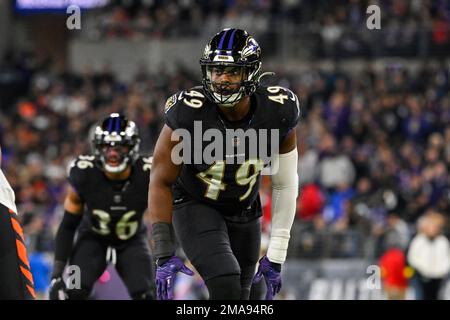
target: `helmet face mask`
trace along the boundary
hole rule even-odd
[[[209,65],[205,65],[205,71],[206,75],[205,79],[205,83],[208,87],[208,91],[213,97],[214,101],[224,106],[231,106],[243,98],[245,94],[244,80],[246,76],[246,68],[241,66],[221,65],[216,65],[213,64]],[[223,74],[227,74],[227,81],[221,81],[220,78]]]
[[[104,169],[108,172],[112,173],[121,172],[127,167],[128,163],[127,155],[129,152],[129,147],[122,145],[116,145],[106,144],[101,147],[101,154],[100,159],[103,165]]]
[[[232,107],[245,97],[253,94],[259,85],[259,79],[261,68],[261,51],[258,44],[246,31],[238,29],[226,29],[213,36],[205,48],[203,56],[200,62],[202,68],[203,80],[202,80],[204,89],[207,96],[211,101],[225,107]],[[214,71],[219,69],[240,72],[241,78],[237,81],[229,82],[227,81],[223,82],[217,81],[214,76]],[[236,78],[231,75],[230,78]]]
[[[113,113],[102,122],[102,124],[96,127],[94,133],[94,137],[92,141],[94,151],[97,161],[101,166],[101,169],[109,173],[119,173],[125,170],[130,165],[132,165],[139,155],[139,146],[140,140],[137,127],[133,121],[129,121],[125,116]]]

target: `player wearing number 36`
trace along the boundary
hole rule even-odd
[[[124,282],[132,299],[154,299],[155,293],[153,264],[148,244],[146,228],[142,220],[147,207],[147,199],[151,158],[145,158],[139,155],[139,146],[140,140],[136,124],[120,114],[113,113],[94,129],[92,141],[94,156],[80,156],[70,165],[68,191],[64,204],[65,212],[56,236],[55,259],[50,292],[50,299],[88,299],[94,284],[106,269],[108,262],[114,263],[118,273]],[[66,286],[63,279],[63,272],[67,263],[80,268],[80,288]],[[74,235],[77,230],[77,238],[74,243]]]
[[[206,46],[200,62],[203,75],[203,85],[175,94],[167,100],[165,111],[165,123],[155,147],[149,190],[149,207],[155,245],[154,254],[157,259],[156,286],[158,299],[172,299],[174,277],[179,272],[192,273],[175,254],[175,236],[187,257],[206,283],[211,299],[248,299],[252,282],[264,279],[268,289],[265,297],[271,300],[281,287],[281,267],[285,261],[298,191],[296,127],[300,114],[298,97],[291,91],[280,86],[266,87],[260,85],[261,71],[261,49],[255,39],[244,30],[236,29],[225,29],[212,37]],[[256,274],[261,238],[260,224],[261,206],[258,192],[261,172],[267,164],[259,154],[273,150],[273,144],[280,146],[272,156],[272,167],[279,169],[272,172],[272,227],[267,255],[261,259]],[[214,153],[215,161],[206,161],[205,156],[213,139],[221,140],[224,150]],[[183,160],[179,164],[176,156],[181,142],[183,146]],[[243,133],[240,137],[227,135],[230,130]],[[217,133],[207,138],[206,130]],[[249,151],[258,145],[256,155]],[[270,139],[275,131],[277,140]],[[181,135],[187,132],[191,135]]]

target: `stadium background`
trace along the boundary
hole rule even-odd
[[[435,208],[448,216],[450,196],[450,97],[449,93],[450,1],[404,0],[369,1],[239,0],[218,1],[182,0],[175,1],[153,0],[121,1],[115,0],[103,7],[81,10],[81,30],[67,30],[65,10],[29,10],[11,1],[0,1],[0,139],[3,155],[2,167],[15,192],[21,219],[24,225],[37,291],[45,298],[54,245],[53,238],[61,218],[67,165],[75,155],[89,152],[88,133],[91,126],[110,112],[123,111],[139,125],[142,137],[141,152],[150,155],[162,124],[163,105],[172,93],[200,84],[200,69],[198,61],[208,37],[225,27],[240,27],[249,31],[262,47],[264,71],[275,71],[276,76],[264,81],[268,84],[279,84],[293,89],[302,100],[302,117],[298,132],[299,170],[301,188],[288,256],[283,272],[284,286],[280,299],[382,299],[386,297],[371,269],[385,252],[394,247],[406,252],[411,240],[417,232],[417,222],[429,208]],[[97,282],[95,297],[114,299],[128,298],[113,269]],[[177,286],[177,299],[193,299],[203,297],[201,282],[181,276]],[[381,30],[369,30],[366,26],[366,7],[376,3],[381,9]],[[260,192],[265,209],[264,230],[269,230],[270,184],[265,180]],[[409,280],[407,299],[415,299],[421,296],[414,277]],[[450,283],[442,286],[440,298],[450,299]],[[446,222],[442,233],[448,236],[450,227]]]

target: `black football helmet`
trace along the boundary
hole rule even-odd
[[[248,34],[245,30],[231,28],[223,30],[212,37],[206,46],[204,50],[203,56],[200,61],[203,77],[202,81],[205,92],[208,98],[213,102],[226,107],[232,107],[246,96],[253,94],[259,85],[261,69],[261,51],[260,47],[253,37]],[[242,79],[240,83],[230,83],[238,89],[228,90],[224,89],[223,84],[214,83],[211,77],[213,68],[225,68],[227,67],[236,67],[241,69]]]
[[[106,172],[113,173],[119,173],[126,169],[129,164],[132,165],[139,155],[139,149],[140,139],[138,129],[135,123],[129,120],[123,115],[116,113],[112,113],[95,128],[92,142],[94,153],[97,161]]]

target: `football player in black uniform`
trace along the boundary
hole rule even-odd
[[[70,184],[64,203],[65,213],[56,236],[55,259],[50,292],[50,299],[57,299],[64,295],[70,299],[87,299],[96,281],[105,270],[109,261],[113,262],[132,299],[154,299],[154,272],[143,215],[147,208],[147,199],[151,159],[139,156],[139,138],[138,129],[133,121],[129,121],[125,116],[113,112],[95,130],[92,143],[96,154],[89,156],[79,156],[71,165],[69,175]],[[78,265],[81,275],[79,288],[66,288],[62,275],[67,262],[74,267]],[[77,240],[73,246],[75,231],[78,231]]]
[[[281,287],[281,267],[285,260],[291,228],[295,213],[296,199],[298,191],[296,127],[300,114],[298,97],[291,91],[278,86],[268,87],[260,86],[261,70],[261,50],[255,39],[242,29],[225,29],[211,38],[200,61],[203,75],[203,86],[177,93],[168,99],[165,110],[165,124],[156,144],[150,181],[149,198],[149,207],[155,245],[154,254],[157,259],[156,283],[158,299],[172,299],[174,278],[177,272],[192,273],[174,254],[175,235],[187,256],[204,280],[209,291],[210,299],[248,299],[252,281],[257,282],[264,277],[267,287],[266,299],[272,299]],[[268,164],[260,154],[272,149],[274,140],[266,136],[276,133],[278,150],[271,152],[272,168],[276,168],[271,176],[273,188],[272,225],[270,243],[267,254],[260,260],[258,271],[254,276],[259,256],[261,236],[260,226],[261,206],[258,194],[261,170]],[[206,161],[202,154],[208,153],[210,142],[218,135],[205,133],[211,129],[221,131],[225,152],[216,152],[214,161]],[[245,137],[227,136],[227,132],[241,129]],[[258,145],[257,155],[248,151]],[[256,132],[252,139],[246,139]]]

